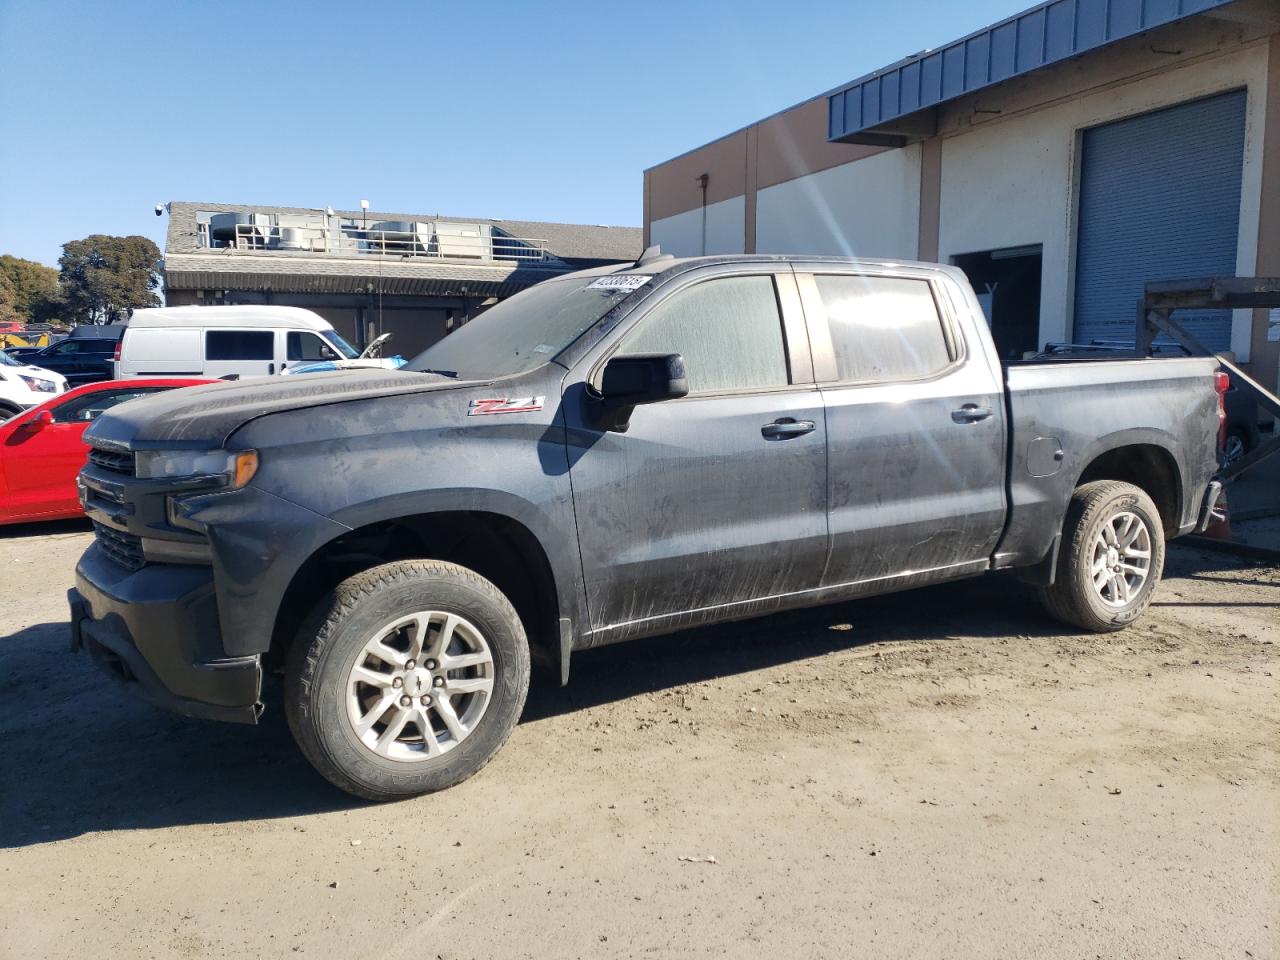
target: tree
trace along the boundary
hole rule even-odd
[[[18,316],[19,321],[25,323],[48,322],[58,316],[61,306],[58,284],[58,271],[43,264],[6,254],[0,257],[0,286],[7,287],[8,301]]]
[[[16,323],[26,323],[26,318],[17,307],[17,295],[13,284],[8,275],[0,270],[0,324]]]
[[[161,305],[156,291],[160,284],[160,251],[150,239],[139,236],[119,237],[93,234],[85,239],[66,243],[59,261],[60,269],[59,279],[64,305],[64,318],[79,323],[112,323],[127,319],[135,308]]]

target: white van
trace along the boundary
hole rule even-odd
[[[279,375],[291,366],[320,362],[353,360],[361,356],[324,319],[312,311],[294,306],[193,306],[138,309],[132,315],[117,352],[114,368],[115,379],[154,376],[200,376],[214,378],[242,378]]]

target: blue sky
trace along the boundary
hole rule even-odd
[[[0,0],[0,251],[55,264],[63,242],[93,233],[143,233],[162,245],[166,219],[153,216],[154,203],[175,199],[349,208],[368,197],[374,210],[640,225],[643,169],[913,52],[950,41],[1031,5],[1025,0],[900,0],[813,2],[480,3],[191,0],[64,2],[57,0]]]

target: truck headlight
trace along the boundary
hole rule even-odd
[[[143,479],[181,478],[204,476],[218,476],[225,477],[229,486],[238,489],[248,484],[256,472],[259,463],[257,450],[234,451],[216,450],[207,452],[193,451],[140,451],[135,455],[136,476]]]
[[[36,392],[53,393],[58,393],[57,382],[19,374],[18,376],[27,386],[31,390]]]

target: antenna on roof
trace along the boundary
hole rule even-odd
[[[654,261],[662,259],[673,259],[672,255],[663,255],[660,245],[655,244],[648,247],[643,251],[639,259],[635,262],[635,266],[642,266]]]

